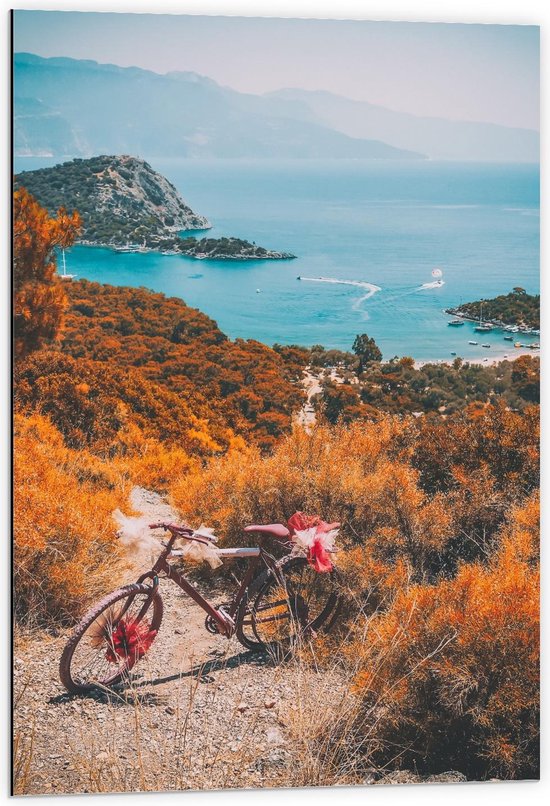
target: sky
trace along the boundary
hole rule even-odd
[[[170,15],[27,11],[17,10],[14,22],[14,50],[34,53],[41,56],[65,56],[144,68],[160,73],[178,70],[197,72],[242,92],[261,93],[288,87],[328,91],[422,116],[426,115],[465,120],[475,120],[525,128],[539,129],[539,30],[536,26],[305,20]]]

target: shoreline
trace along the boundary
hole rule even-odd
[[[451,365],[456,358],[461,358],[463,364],[473,364],[483,366],[493,366],[504,361],[512,362],[516,359],[523,355],[530,355],[536,357],[540,357],[540,349],[518,348],[513,347],[505,353],[500,351],[496,354],[488,355],[486,357],[472,358],[466,358],[458,355],[449,359],[421,360],[415,360],[414,365],[415,369],[419,369],[429,364],[436,365]]]
[[[524,325],[520,325],[516,323],[505,322],[498,320],[485,319],[484,324],[490,325],[495,329],[505,331],[509,328],[514,327],[519,328],[515,332],[519,334],[530,335],[540,335],[540,328],[534,328]],[[478,318],[465,313],[458,308],[446,308],[443,313],[471,322],[478,323]],[[506,331],[510,332],[514,331]]]
[[[224,254],[211,256],[207,253],[199,253],[187,252],[182,250],[148,245],[129,245],[95,242],[84,239],[75,241],[74,246],[82,246],[90,248],[103,248],[119,254],[156,254],[166,256],[177,256],[195,260],[244,261],[260,260],[265,261],[292,260],[297,258],[295,254],[273,250],[265,250],[267,254]]]

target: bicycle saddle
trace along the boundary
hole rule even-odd
[[[259,533],[271,535],[280,539],[284,539],[290,537],[290,531],[282,524],[268,524],[264,525],[249,525],[244,528],[244,532],[259,532]]]

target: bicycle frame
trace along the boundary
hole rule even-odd
[[[159,574],[164,573],[166,578],[174,582],[194,601],[198,604],[217,625],[219,633],[230,639],[236,630],[235,615],[258,568],[262,562],[275,573],[277,573],[276,560],[260,546],[254,547],[219,550],[220,556],[233,557],[249,557],[253,558],[227,611],[217,608],[202,595],[184,575],[167,561],[172,557],[181,556],[181,552],[173,549],[173,544],[178,537],[190,538],[179,528],[177,532],[162,523],[163,528],[168,529],[171,533],[171,537],[150,571],[144,572],[136,582],[141,583],[150,578],[153,582],[153,591],[159,585]]]

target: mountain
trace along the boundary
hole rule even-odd
[[[324,91],[307,91],[299,89],[285,89],[264,95],[267,100],[294,104],[294,114],[308,121],[314,121],[356,138],[368,137],[381,140],[396,147],[423,152],[433,159],[516,162],[539,162],[540,137],[539,133],[533,130],[507,127],[489,123],[454,120],[432,117],[422,117],[396,111],[366,102],[356,101]]]
[[[54,167],[20,173],[15,178],[15,187],[24,186],[53,215],[62,205],[70,210],[77,209],[82,217],[82,240],[91,243],[113,244],[142,243],[151,237],[155,238],[173,236],[181,230],[205,229],[211,226],[207,219],[197,214],[185,203],[176,189],[166,178],[156,172],[143,160],[128,156],[101,156],[86,160],[78,159]]]
[[[92,61],[63,58],[45,58],[25,53],[14,55],[14,86],[15,152],[16,156],[49,155],[63,157],[86,156],[101,153],[130,153],[155,157],[191,157],[264,158],[268,157],[329,158],[418,159],[422,154],[394,147],[378,140],[352,137],[307,117],[300,103],[235,92],[195,73],[175,72],[162,75],[138,68],[124,68]]]

